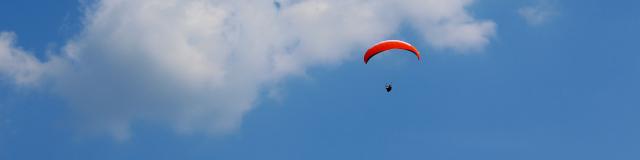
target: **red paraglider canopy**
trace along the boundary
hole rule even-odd
[[[382,52],[389,50],[395,49],[399,49],[409,51],[415,54],[419,60],[421,59],[419,51],[413,46],[410,44],[406,42],[398,40],[388,40],[377,43],[370,48],[367,51],[364,56],[364,61],[366,65],[370,59],[374,56]]]

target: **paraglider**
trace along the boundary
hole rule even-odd
[[[368,49],[364,56],[364,63],[367,64],[372,57],[378,54],[389,50],[396,49],[404,50],[409,51],[416,55],[419,61],[421,58],[419,51],[413,46],[410,44],[406,42],[398,40],[387,40],[378,43],[374,45]]]
[[[404,50],[408,51],[412,53],[417,57],[418,61],[422,60],[421,59],[420,53],[415,47],[408,43],[403,41],[397,40],[387,40],[378,43],[369,48],[365,54],[364,55],[364,63],[367,64],[371,58],[381,53],[386,51],[395,49]],[[388,93],[392,91],[392,87],[391,83],[385,84],[385,88]]]

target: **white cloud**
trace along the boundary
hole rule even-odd
[[[25,51],[15,46],[15,34],[8,32],[0,32],[0,73],[3,73],[0,76],[10,78],[16,83],[20,85],[31,85],[37,82],[42,74],[43,69],[38,60],[34,57],[29,54]]]
[[[528,24],[533,25],[541,25],[548,22],[553,16],[557,14],[556,11],[554,3],[553,3],[549,1],[540,0],[535,4],[531,6],[527,6],[519,9],[518,14],[523,17]]]
[[[469,0],[409,0],[402,2],[389,0],[379,1],[349,0],[284,0],[277,3],[267,0],[260,1],[182,0],[100,0],[88,11],[82,33],[70,40],[60,54],[46,62],[39,61],[29,54],[13,45],[13,34],[3,34],[0,49],[0,71],[20,84],[44,82],[51,85],[51,92],[67,100],[83,128],[100,133],[108,133],[118,139],[125,140],[131,136],[130,127],[132,123],[157,124],[171,126],[181,133],[205,132],[215,134],[223,134],[234,130],[241,122],[243,115],[254,107],[257,99],[265,95],[260,95],[268,86],[276,84],[285,77],[303,74],[308,67],[336,64],[370,44],[395,34],[403,23],[410,25],[420,32],[426,42],[436,48],[464,51],[476,51],[488,44],[495,31],[495,24],[491,21],[474,19],[464,8],[473,2]]]

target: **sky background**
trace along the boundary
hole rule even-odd
[[[561,160],[572,159],[595,160],[634,160],[640,158],[640,97],[640,42],[640,9],[640,2],[629,0],[589,0],[527,1],[477,0],[464,9],[476,19],[490,20],[496,24],[495,33],[481,50],[461,50],[439,47],[432,43],[425,43],[413,29],[400,30],[387,37],[411,41],[423,52],[423,62],[418,62],[410,55],[395,51],[375,57],[370,64],[363,65],[360,54],[365,48],[348,50],[349,54],[335,64],[309,66],[302,76],[287,76],[278,80],[276,92],[260,89],[252,108],[246,112],[237,128],[223,134],[199,132],[182,133],[158,121],[135,121],[130,123],[130,136],[123,140],[103,134],[86,134],[76,122],[84,120],[72,115],[79,111],[69,106],[65,96],[49,93],[46,88],[36,88],[14,85],[6,75],[0,83],[0,159],[282,159],[423,159],[446,160]],[[0,6],[0,31],[14,32],[17,36],[16,45],[40,59],[45,59],[48,52],[62,47],[82,30],[83,4],[75,0],[44,1],[26,0],[4,0]],[[384,93],[384,84],[393,81],[394,91],[390,94]],[[403,23],[399,28],[412,28]]]

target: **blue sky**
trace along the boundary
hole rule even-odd
[[[315,159],[415,159],[458,160],[482,159],[501,160],[575,159],[594,160],[608,159],[631,160],[640,158],[640,134],[639,117],[640,73],[638,39],[640,35],[640,10],[636,9],[640,2],[628,0],[600,1],[516,1],[478,0],[465,9],[475,18],[492,20],[496,25],[495,35],[481,51],[463,51],[438,47],[422,41],[412,30],[395,33],[392,37],[412,41],[424,54],[423,61],[417,64],[410,54],[381,55],[367,65],[362,64],[360,54],[350,54],[338,64],[310,67],[303,76],[289,76],[278,82],[278,98],[258,97],[254,107],[244,115],[238,128],[222,135],[197,132],[184,134],[156,121],[137,121],[131,123],[131,137],[125,140],[117,140],[107,135],[84,134],[75,122],[83,120],[73,116],[75,111],[62,96],[38,89],[13,85],[9,78],[3,78],[0,87],[0,159]],[[43,59],[47,50],[63,47],[67,40],[81,32],[82,5],[74,0],[50,2],[27,0],[8,0],[0,6],[0,30],[15,32],[18,38],[17,45]],[[551,13],[543,24],[529,24],[517,10],[549,2]],[[391,94],[384,93],[384,83],[393,81],[395,91]],[[261,91],[259,95],[267,95],[266,91]]]

